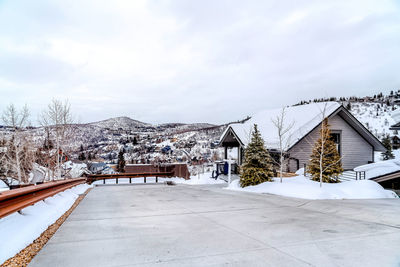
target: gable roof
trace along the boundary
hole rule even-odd
[[[388,129],[392,130],[400,130],[400,122],[397,123],[393,125]]]
[[[290,149],[314,129],[319,126],[323,119],[322,113],[325,108],[325,117],[331,117],[341,112],[344,120],[348,123],[365,139],[378,151],[382,151],[384,148],[380,141],[374,136],[352,115],[341,105],[336,102],[325,102],[321,103],[315,103],[304,105],[288,107],[285,110],[285,115],[284,124],[289,125],[293,123],[293,127],[288,131],[288,148]],[[254,124],[256,123],[268,149],[279,149],[279,140],[276,128],[272,121],[276,119],[281,113],[283,109],[279,108],[278,109],[266,110],[260,112],[256,114],[249,120],[244,123],[238,123],[230,124],[225,130],[221,136],[221,142],[228,132],[232,131],[240,143],[245,146],[249,143]]]

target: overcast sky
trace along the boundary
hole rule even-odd
[[[331,96],[360,96],[400,89],[400,8],[399,1],[308,1],[239,1],[208,0],[110,1],[0,0],[0,110],[10,103],[21,106],[26,102],[32,111],[31,121],[35,122],[38,112],[43,109],[52,98],[69,99],[76,117],[83,123],[118,116],[125,116],[151,123],[174,122],[202,122],[221,123],[243,118],[260,110],[294,104],[300,100]]]

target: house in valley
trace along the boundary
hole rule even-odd
[[[286,158],[286,171],[290,172],[294,172],[308,163],[313,147],[319,136],[319,130],[324,117],[328,118],[328,122],[330,126],[332,138],[336,144],[342,159],[342,165],[345,170],[350,170],[358,166],[374,162],[374,151],[386,151],[381,142],[358,121],[350,112],[337,102],[324,102],[288,107],[285,110],[285,118],[284,123],[287,125],[293,124],[287,135]],[[257,124],[266,146],[272,156],[279,154],[279,139],[277,130],[273,122],[281,113],[283,109],[274,109],[260,112],[256,114],[249,120],[243,123],[235,123],[227,126],[220,139],[220,144],[225,150],[225,160],[229,157],[236,160],[238,165],[242,165],[244,154],[244,149],[250,140],[254,124]],[[234,156],[230,148],[235,148]]]

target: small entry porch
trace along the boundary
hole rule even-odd
[[[230,159],[235,160],[236,164],[233,165],[237,166],[233,168],[232,167],[232,172],[236,174],[238,173],[238,169],[237,167],[239,166],[243,163],[244,149],[244,144],[242,144],[240,140],[236,135],[233,130],[229,127],[222,138],[220,142],[220,146],[224,148],[224,158],[225,160]]]

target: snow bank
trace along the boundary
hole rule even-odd
[[[243,188],[240,187],[239,180],[233,181],[226,189],[238,191],[243,191],[257,193],[266,193],[291,197],[307,199],[365,199],[388,198],[397,198],[397,195],[392,191],[383,189],[378,183],[372,181],[366,180],[349,181],[333,184],[324,183],[321,188],[318,182],[312,181],[308,178],[301,175],[300,176],[289,178],[284,178],[283,183],[280,183],[278,178],[274,178],[274,182],[267,182],[254,186],[250,186]]]
[[[364,165],[354,168],[355,171],[365,171],[366,177],[366,179],[370,179],[376,177],[394,172],[396,171],[400,171],[400,159],[394,159],[392,160],[380,161],[378,162]]]
[[[1,180],[0,181],[0,193],[1,191],[5,191],[9,190],[9,188],[5,182]]]
[[[90,186],[86,184],[82,184],[48,198],[22,210],[22,214],[16,213],[10,215],[4,218],[0,219],[0,235],[2,242],[0,242],[0,265],[9,258],[13,256],[30,244],[37,238],[52,224],[59,218],[73,205],[79,194],[84,193]]]
[[[212,174],[211,172],[205,172],[205,173],[193,176],[190,177],[190,180],[185,180],[181,183],[192,185],[211,184],[224,184],[227,183],[223,180],[219,179],[215,180],[214,178],[211,178]]]
[[[189,180],[186,180],[182,178],[177,177],[169,178],[165,178],[159,177],[158,179],[158,183],[162,183],[166,181],[171,181],[177,184],[197,185],[212,184],[222,184],[227,183],[223,180],[211,178],[211,173],[206,172],[206,173],[198,175],[192,176],[191,176]],[[131,181],[132,184],[140,184],[144,183],[144,178],[132,178]],[[118,180],[118,184],[129,184],[129,178],[119,178]],[[147,177],[146,179],[146,183],[156,183],[156,181],[155,177]],[[105,184],[116,184],[116,179],[107,179],[109,180],[105,180]],[[103,184],[103,180],[100,180],[93,183],[94,185],[98,184],[99,185]]]

